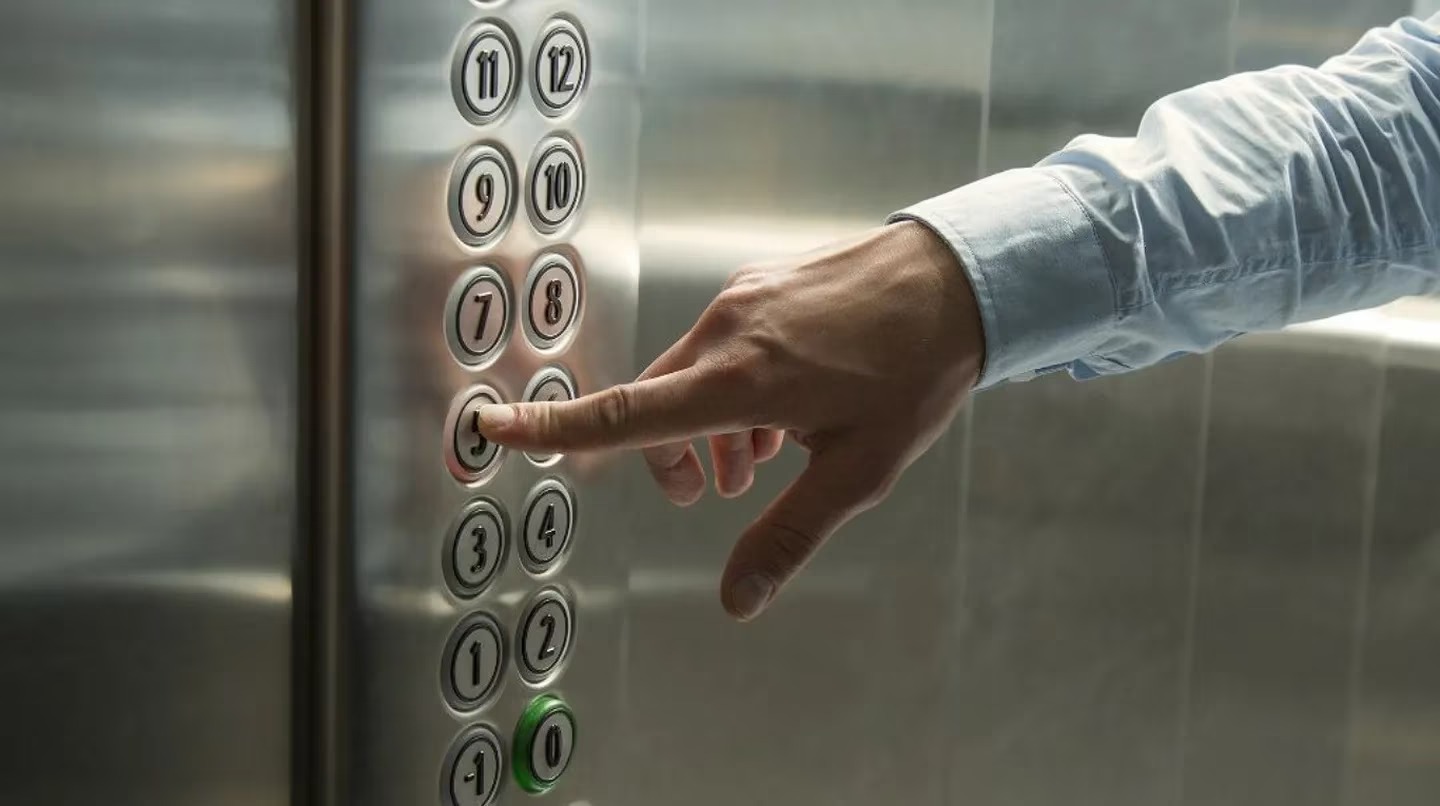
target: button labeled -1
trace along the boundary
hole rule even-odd
[[[494,731],[484,726],[476,726],[465,731],[453,742],[444,765],[440,789],[441,803],[447,806],[488,806],[493,803],[500,788],[503,759],[500,742]]]

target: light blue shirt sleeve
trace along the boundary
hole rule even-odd
[[[1182,354],[1207,351],[1238,335],[1378,305],[1400,297],[1440,290],[1440,19],[1439,14],[1426,23],[1411,18],[1371,32],[1349,52],[1315,69],[1291,67],[1238,75],[1166,97],[1147,111],[1134,138],[1083,136],[1035,167],[1004,172],[904,210],[893,218],[921,221],[950,243],[974,287],[986,337],[986,362],[979,387],[1065,368],[1080,378],[1133,370]]]

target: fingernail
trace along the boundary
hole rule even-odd
[[[757,617],[775,594],[775,585],[768,579],[760,575],[753,574],[743,577],[731,587],[731,603],[735,610],[735,615],[747,621]]]
[[[516,413],[513,407],[504,405],[486,405],[479,409],[478,414],[481,424],[490,427],[506,427],[514,423],[516,419]]]

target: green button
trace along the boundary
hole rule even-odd
[[[513,772],[520,787],[531,794],[542,794],[553,789],[568,767],[574,751],[577,731],[573,711],[556,695],[542,695],[531,702],[522,715],[516,728],[512,758]]]

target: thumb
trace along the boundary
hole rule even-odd
[[[899,463],[889,460],[877,461],[876,452],[847,444],[815,453],[809,466],[742,535],[732,552],[722,579],[722,603],[729,614],[742,621],[749,621],[763,613],[783,587],[798,574],[835,531],[857,515],[875,506],[888,494],[898,473]]]

